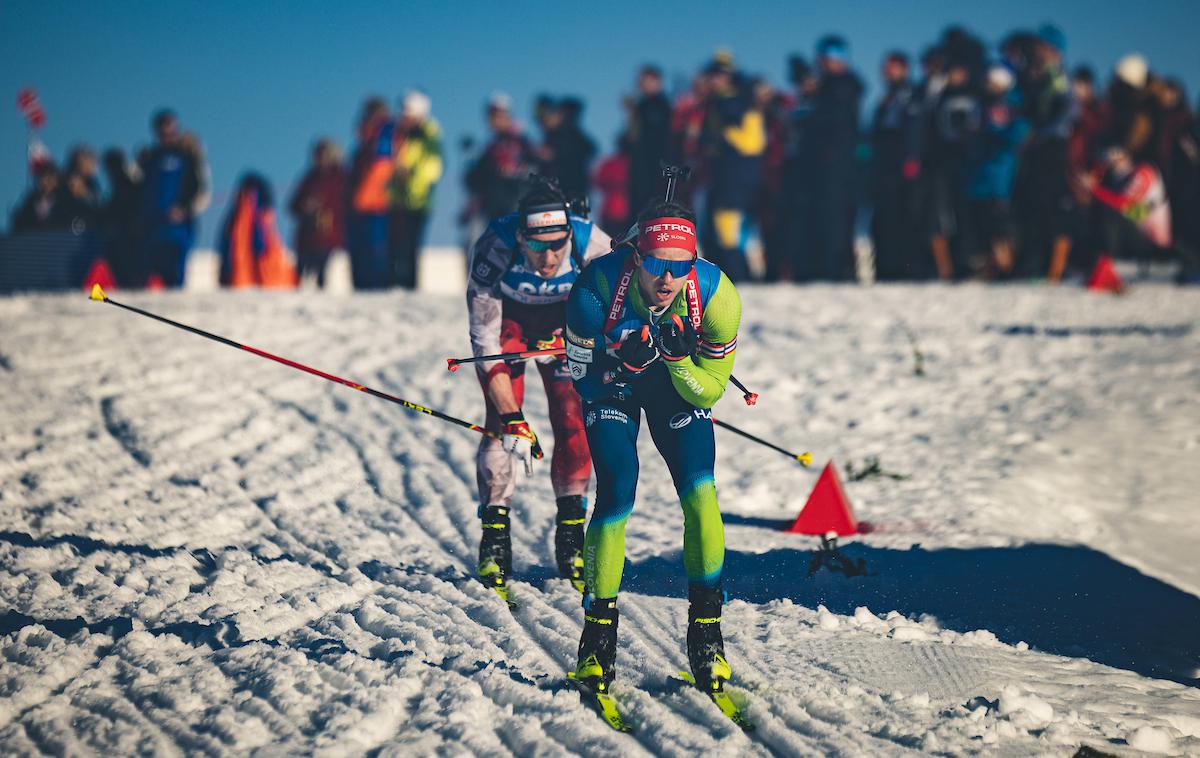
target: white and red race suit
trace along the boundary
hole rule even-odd
[[[1094,196],[1101,202],[1117,211],[1134,223],[1149,240],[1159,247],[1166,248],[1172,245],[1171,212],[1165,186],[1158,171],[1149,163],[1140,163],[1125,177],[1116,177],[1110,172],[1100,174],[1093,190]]]
[[[611,238],[584,218],[570,216],[572,247],[554,276],[545,279],[527,265],[516,238],[520,217],[516,213],[493,220],[472,250],[467,291],[471,344],[475,356],[540,349],[538,343],[562,345],[566,300],[584,264],[610,251]],[[547,394],[554,446],[551,458],[551,480],[556,497],[586,494],[591,475],[591,461],[583,424],[580,399],[574,389],[564,356],[536,364]],[[477,455],[477,480],[481,505],[509,505],[515,488],[514,460],[497,439],[483,437]],[[487,394],[488,383],[499,373],[509,374],[517,403],[523,405],[526,362],[487,361],[475,364],[487,407],[485,427],[500,433],[499,413]]]

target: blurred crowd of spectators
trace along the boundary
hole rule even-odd
[[[791,56],[784,88],[741,70],[730,52],[722,51],[670,95],[662,71],[650,64],[637,71],[635,94],[622,99],[626,119],[613,152],[603,156],[581,125],[585,105],[579,97],[538,96],[533,115],[540,135],[526,134],[508,96],[497,92],[486,103],[487,142],[464,138],[466,203],[459,216],[465,243],[471,245],[489,220],[515,210],[534,173],[554,177],[569,197],[599,199],[593,216],[609,234],[622,235],[640,208],[662,192],[661,164],[689,165],[693,173],[677,194],[701,213],[702,251],[736,281],[846,281],[869,272],[876,280],[1046,279],[1086,276],[1101,256],[1177,262],[1182,282],[1200,278],[1200,131],[1180,81],[1158,74],[1138,53],[1124,56],[1102,82],[1086,64],[1068,68],[1066,35],[1048,25],[1007,35],[994,50],[962,27],[950,27],[913,62],[903,51],[889,52],[881,63],[881,95],[863,120],[864,86],[844,38],[830,34],[819,41],[812,59]],[[223,284],[289,286],[308,274],[321,283],[332,251],[348,250],[355,288],[416,287],[417,260],[443,164],[441,131],[426,93],[412,90],[394,112],[382,98],[366,99],[358,119],[356,144],[347,160],[334,140],[322,137],[312,148],[311,165],[287,201],[295,220],[294,263],[277,231],[270,185],[257,173],[242,177],[220,230]],[[198,215],[210,201],[210,179],[200,142],[167,110],[153,117],[154,142],[131,161],[118,149],[106,151],[101,162],[87,146],[74,149],[60,171],[45,156],[33,162],[33,186],[12,217],[11,231],[100,228],[117,284],[178,286]],[[100,197],[98,162],[107,175],[108,197]]]
[[[73,147],[60,170],[39,142],[32,143],[30,162],[33,185],[13,213],[9,230],[14,234],[51,231],[101,234],[104,238],[104,255],[114,277],[127,287],[179,286],[182,282],[186,255],[195,240],[195,219],[211,202],[211,180],[202,147],[194,134],[182,130],[175,113],[165,109],[152,116],[153,144],[139,149],[133,161],[119,147],[106,150],[100,160],[90,146]],[[109,190],[107,198],[101,195],[99,176],[102,167]]]
[[[570,194],[599,194],[597,221],[612,235],[623,233],[640,207],[662,191],[661,162],[691,166],[694,178],[681,188],[681,197],[702,211],[702,251],[734,280],[841,281],[860,275],[865,265],[878,280],[1046,279],[1088,275],[1099,256],[1177,261],[1182,280],[1196,281],[1200,230],[1200,135],[1181,82],[1152,72],[1143,56],[1131,54],[1118,61],[1105,87],[1088,65],[1066,68],[1066,37],[1050,24],[1035,31],[1014,31],[994,50],[963,28],[950,27],[913,62],[903,51],[888,52],[881,64],[882,95],[861,128],[864,85],[852,67],[847,40],[833,34],[819,41],[812,61],[797,55],[789,58],[787,88],[741,71],[729,51],[721,51],[693,77],[687,88],[669,97],[663,73],[654,65],[638,70],[635,95],[622,101],[627,119],[614,151],[583,172],[595,149],[579,127],[580,101],[540,97],[535,115],[542,132],[540,145],[523,135],[506,96],[496,94],[486,106],[491,139],[473,160],[465,179],[471,198],[463,217],[471,239],[484,219],[513,210],[530,170],[558,177]],[[856,247],[858,223],[870,240],[868,261]],[[761,241],[761,257],[747,255],[753,239]]]
[[[312,150],[311,165],[289,197],[287,209],[295,218],[295,238],[290,251],[280,236],[272,187],[263,175],[249,170],[239,180],[219,229],[220,283],[225,286],[293,287],[308,274],[322,287],[328,258],[336,249],[349,251],[355,288],[416,287],[416,262],[430,211],[433,191],[443,172],[440,128],[431,115],[429,96],[414,90],[403,97],[395,114],[382,98],[368,98],[359,117],[357,146],[347,163],[332,138],[318,138]],[[62,171],[35,137],[31,144],[32,186],[12,215],[11,233],[64,232],[99,235],[103,240],[104,282],[123,288],[179,287],[183,282],[186,260],[196,238],[196,219],[211,202],[211,178],[200,142],[194,134],[182,131],[176,114],[166,109],[152,116],[155,144],[139,150],[133,162],[118,148],[110,148],[102,157],[109,193],[102,198],[95,152],[85,145],[72,149]]]

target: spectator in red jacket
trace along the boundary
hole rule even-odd
[[[506,94],[497,92],[489,98],[486,109],[487,124],[493,136],[467,171],[465,181],[472,198],[471,205],[476,212],[489,219],[497,218],[513,212],[517,209],[519,198],[528,190],[530,172],[541,172],[544,168],[533,145],[523,132],[522,126],[513,115],[511,98]]]
[[[332,251],[346,246],[345,223],[346,181],[341,152],[337,145],[330,138],[322,138],[313,146],[312,165],[290,197],[289,210],[296,220],[295,248],[298,260],[299,275],[302,279],[308,274],[315,274],[318,286],[324,288],[326,264]]]
[[[603,197],[600,208],[600,227],[611,237],[617,238],[624,234],[631,224],[630,185],[630,140],[626,134],[622,134],[618,140],[617,151],[603,159],[597,167],[593,176],[593,184]]]

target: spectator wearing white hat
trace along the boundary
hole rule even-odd
[[[1013,271],[1015,260],[1013,244],[1014,231],[1011,216],[1011,202],[1017,166],[1017,150],[1028,131],[1028,123],[1013,105],[1012,91],[1016,80],[1010,69],[1002,64],[993,64],[987,71],[984,90],[980,103],[980,118],[978,131],[973,135],[970,151],[968,177],[970,244],[973,254],[981,260],[984,273],[990,277],[1005,277]]]
[[[1143,162],[1154,158],[1155,145],[1152,140],[1156,118],[1156,107],[1147,85],[1150,74],[1147,60],[1141,54],[1131,53],[1121,58],[1115,65],[1108,92],[1109,116],[1104,143],[1123,147],[1136,162]]]
[[[431,207],[435,188],[443,173],[443,163],[440,126],[431,116],[432,105],[430,97],[422,91],[412,90],[403,97],[396,133],[396,142],[391,197],[390,231],[391,273],[395,285],[408,289],[415,289],[417,284],[417,263]]]

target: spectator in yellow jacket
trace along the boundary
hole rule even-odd
[[[410,290],[416,287],[418,257],[431,207],[434,190],[443,173],[443,165],[440,126],[431,116],[431,100],[425,93],[414,90],[404,96],[396,134],[396,145],[391,190],[392,201],[390,238],[391,272],[396,285]]]

